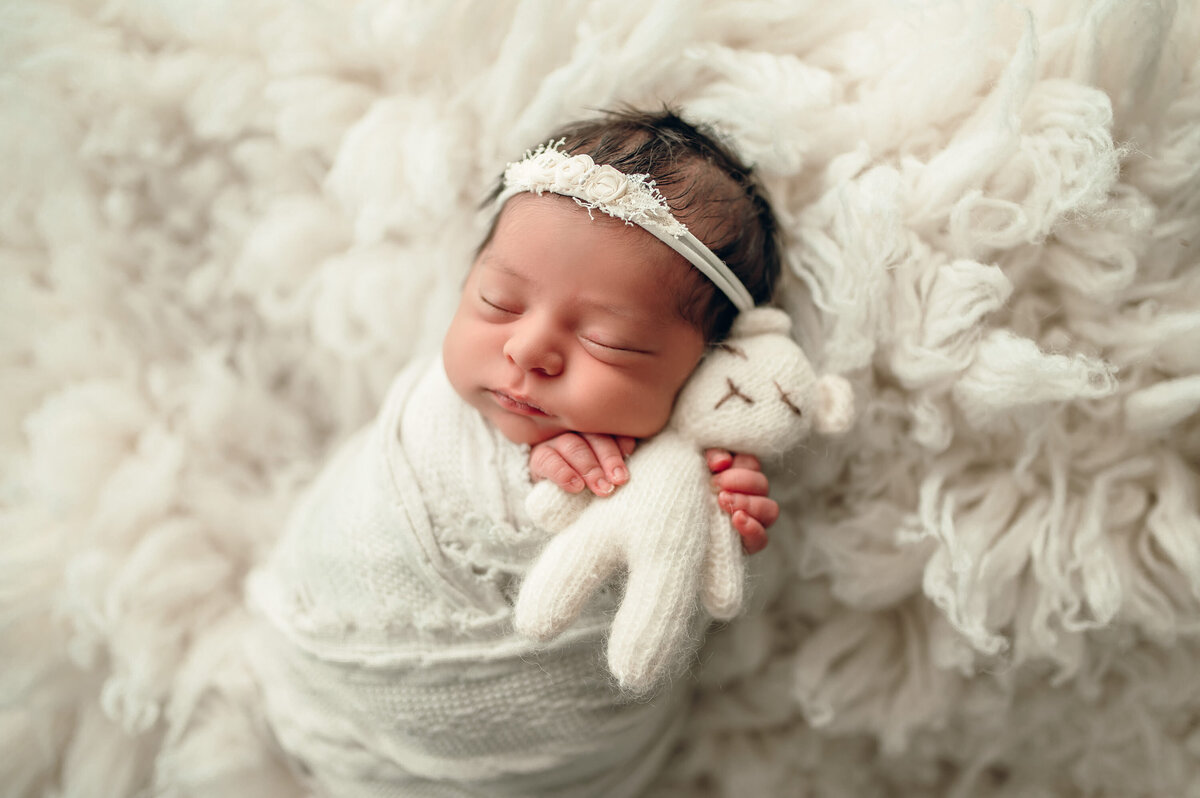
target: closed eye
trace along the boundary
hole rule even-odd
[[[728,389],[727,393],[714,405],[714,409],[718,409],[729,400],[735,398],[739,399],[746,404],[754,404],[754,399],[741,392],[738,387],[731,379],[727,377],[726,381]]]
[[[652,354],[649,350],[646,350],[612,344],[608,344],[592,338],[584,337],[580,339],[588,346],[602,352],[607,352],[627,354],[645,355]]]
[[[802,416],[803,414],[801,408],[794,404],[785,390],[780,386],[778,382],[773,382],[779,393],[781,401],[797,416]]]
[[[480,294],[479,297],[482,302],[491,309],[505,314],[518,315],[519,311],[509,308],[495,302]]]

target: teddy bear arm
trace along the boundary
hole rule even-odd
[[[536,525],[549,532],[558,532],[565,529],[582,514],[591,502],[592,493],[586,491],[576,494],[567,493],[548,479],[535,484],[525,501],[525,508],[531,519]]]

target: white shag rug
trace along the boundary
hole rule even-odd
[[[0,6],[0,458],[3,468],[0,556],[0,790],[5,796],[286,795],[293,789],[245,710],[252,686],[218,679],[224,633],[238,623],[241,576],[270,546],[290,503],[336,443],[370,417],[396,368],[437,345],[483,223],[476,203],[504,164],[557,124],[595,108],[677,102],[689,118],[712,121],[763,174],[790,242],[781,299],[820,366],[849,375],[860,394],[861,423],[847,439],[814,444],[773,469],[773,491],[786,507],[767,553],[755,558],[757,610],[714,636],[703,657],[692,724],[653,796],[1200,796],[1200,11],[1191,0],[680,2],[640,3],[191,0],[5,0]]]

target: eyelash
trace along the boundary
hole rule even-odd
[[[508,314],[516,315],[518,312],[501,306],[489,300],[480,294],[480,298],[486,305],[495,310]]]
[[[605,344],[590,338],[582,338],[588,343],[608,351],[631,354],[649,354],[649,351],[623,347],[614,346]]]

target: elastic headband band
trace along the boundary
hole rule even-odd
[[[562,140],[541,146],[523,160],[508,164],[503,177],[504,188],[498,199],[499,205],[518,193],[531,192],[540,195],[545,192],[571,197],[584,208],[597,210],[643,228],[681,255],[703,274],[742,311],[752,308],[755,303],[750,293],[733,272],[673,215],[665,199],[647,174],[628,175],[609,165],[596,165],[591,157],[585,154],[569,156],[557,149]]]

